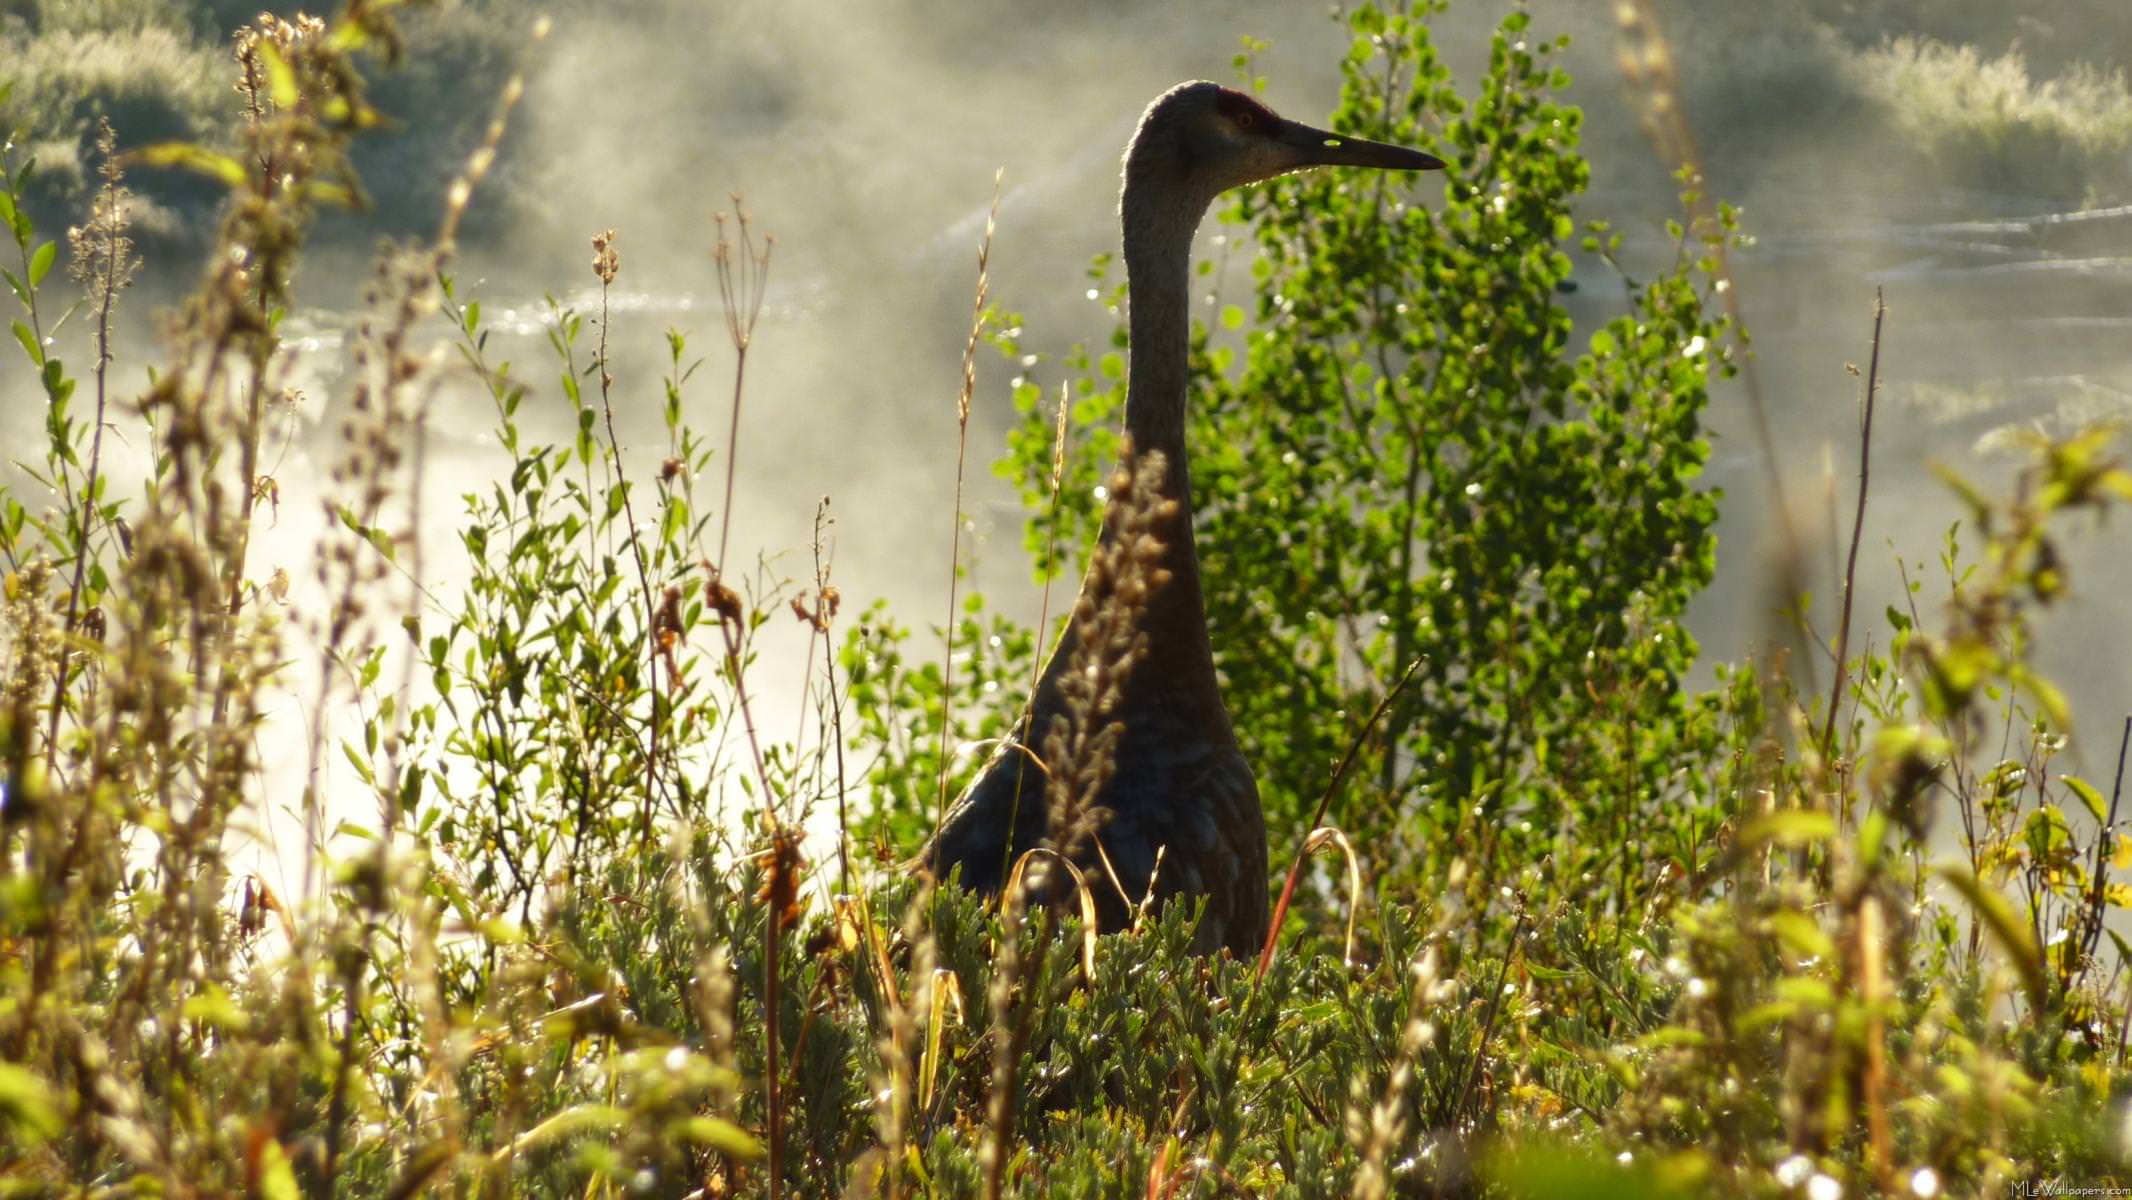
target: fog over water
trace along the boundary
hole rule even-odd
[[[996,169],[1005,173],[990,269],[993,302],[1023,314],[1028,348],[1048,354],[1109,335],[1111,318],[1087,297],[1089,256],[1115,249],[1119,152],[1148,99],[1183,78],[1232,79],[1241,34],[1269,40],[1256,62],[1277,111],[1316,123],[1335,105],[1346,32],[1319,5],[1268,0],[1038,7],[987,0],[932,6],[674,2],[561,11],[549,38],[525,51],[527,88],[498,171],[477,195],[467,248],[454,273],[497,330],[491,349],[533,386],[522,423],[556,437],[568,426],[546,344],[544,291],[582,309],[593,305],[589,236],[616,228],[622,257],[613,324],[621,438],[640,481],[666,452],[657,414],[669,325],[705,360],[690,387],[689,418],[720,452],[701,495],[721,488],[731,366],[711,263],[714,216],[735,192],[775,245],[767,302],[749,363],[734,524],[735,558],[769,556],[772,572],[805,579],[816,503],[829,495],[845,626],[877,595],[919,629],[945,616],[956,443],[955,397],[976,261]],[[1945,582],[1932,560],[1959,507],[1929,467],[1942,461],[1995,489],[2007,482],[2006,429],[2065,430],[2132,405],[2132,220],[2024,236],[1958,225],[2076,208],[2053,196],[1954,187],[1918,173],[1892,126],[1825,111],[1825,40],[1776,27],[1755,44],[1685,4],[1668,6],[1684,93],[1719,196],[1742,203],[1758,243],[1735,262],[1782,474],[1807,550],[1818,626],[1833,629],[1832,526],[1848,534],[1855,491],[1857,404],[1876,287],[1889,302],[1857,612],[1875,647],[1887,643],[1883,608],[1901,601],[1893,555],[1925,564],[1919,606],[1931,619]],[[1586,108],[1594,184],[1583,215],[1611,219],[1626,236],[1626,266],[1649,275],[1671,259],[1672,182],[1640,133],[1618,68],[1608,5],[1539,0],[1533,35],[1572,34],[1570,99]],[[2120,527],[2067,538],[2073,595],[2040,621],[2041,668],[2068,688],[2081,730],[2068,768],[2106,776],[2131,696],[2125,648],[2132,565]],[[1691,615],[1707,661],[1745,655],[1773,635],[1774,506],[1742,388],[1726,384],[1711,402],[1712,482],[1723,488],[1718,580]],[[363,256],[344,246],[312,260],[298,286],[318,304],[291,318],[310,423],[280,459],[281,515],[252,551],[255,577],[285,564],[303,592],[319,530],[316,488],[330,460],[342,338],[352,326]],[[982,351],[970,433],[964,550],[994,607],[1025,622],[1037,616],[1014,492],[989,472],[1011,418],[1007,382],[1023,368]],[[425,496],[428,586],[446,598],[466,575],[454,534],[458,498],[503,470],[486,398],[461,371],[441,386]],[[767,737],[790,737],[800,710],[801,629],[782,616],[768,626],[757,681]],[[1461,3],[1437,35],[1460,79],[1475,80],[1503,4]],[[1620,288],[1604,266],[1580,261],[1579,329],[1618,311]],[[272,799],[286,811],[301,792],[303,765],[294,734],[270,740]],[[1247,243],[1216,276],[1236,301],[1249,284]],[[1200,252],[1219,258],[1245,231],[1208,222]],[[1743,82],[1743,63],[1798,53],[1796,71],[1772,61]],[[1055,387],[1061,372],[1048,360],[1027,373]],[[328,793],[353,781],[333,754]],[[296,700],[276,721],[302,728]]]
[[[565,20],[535,59],[515,185],[543,198],[514,234],[551,279],[585,278],[584,235],[608,224],[623,230],[626,287],[699,308],[643,312],[633,335],[654,352],[665,321],[697,330],[712,362],[697,390],[699,412],[724,413],[718,369],[729,361],[709,311],[708,215],[737,190],[777,243],[769,310],[752,362],[738,519],[766,550],[806,546],[816,498],[834,496],[840,578],[849,599],[886,596],[912,625],[943,614],[955,444],[954,395],[979,240],[995,168],[1006,175],[991,270],[994,302],[1024,314],[1028,343],[1047,353],[1109,334],[1110,318],[1086,298],[1089,255],[1115,249],[1118,155],[1145,100],[1181,78],[1233,79],[1240,34],[1270,42],[1256,60],[1277,110],[1317,121],[1335,104],[1346,33],[1318,4],[1103,5],[1066,16],[973,1],[938,26],[917,18],[923,6],[890,4],[858,14],[756,4],[707,20],[682,4],[602,21]],[[1719,196],[1742,204],[1758,245],[1738,257],[1739,285],[1789,497],[1813,546],[1815,611],[1834,619],[1828,491],[1847,539],[1855,492],[1857,406],[1876,286],[1890,303],[1857,609],[1878,643],[1888,636],[1881,611],[1901,593],[1892,555],[1930,562],[1958,508],[1929,465],[1940,460],[1993,485],[2006,482],[2010,456],[1986,452],[2010,426],[2058,431],[2132,407],[2132,273],[2124,266],[2132,222],[2101,222],[2045,247],[2056,257],[2099,261],[2087,271],[1991,247],[2020,240],[1946,225],[2058,211],[2053,197],[1936,183],[1900,154],[1888,124],[1826,111],[1835,52],[1819,36],[1785,29],[1782,5],[1759,31],[1667,5],[1682,87]],[[1638,129],[1607,5],[1535,3],[1533,37],[1572,34],[1570,98],[1585,108],[1594,180],[1586,215],[1610,218],[1627,236],[1629,269],[1649,274],[1668,262],[1675,187]],[[1770,634],[1772,503],[1741,387],[1726,385],[1712,402],[1713,482],[1724,488],[1719,580],[1694,613],[1709,658],[1743,655]],[[2042,622],[2043,666],[2068,685],[2084,723],[2111,733],[2129,702],[2124,656],[2093,652],[2116,641],[2132,568],[2104,534],[2073,538],[2075,595]],[[1014,494],[985,470],[1012,415],[1004,399],[1016,365],[981,356],[968,498],[981,586],[1006,611],[1034,618]],[[1477,77],[1503,4],[1463,4],[1437,24],[1437,41],[1462,79]],[[1579,319],[1610,316],[1621,291],[1602,265],[1582,264]],[[1223,274],[1233,300],[1247,287],[1247,246]],[[1208,221],[1200,253],[1220,257],[1214,238],[1245,234]],[[1923,608],[1945,581],[1928,566]]]

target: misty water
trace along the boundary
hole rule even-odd
[[[635,479],[648,479],[667,450],[657,414],[668,326],[684,330],[704,364],[689,388],[689,420],[723,456],[731,367],[711,267],[712,217],[735,191],[776,243],[767,304],[750,360],[734,517],[736,557],[764,563],[767,577],[807,578],[816,503],[831,498],[834,573],[849,621],[874,596],[921,629],[946,617],[959,365],[994,170],[1005,171],[990,283],[994,302],[1024,314],[1025,342],[1048,358],[1028,368],[982,353],[970,438],[964,557],[995,609],[1033,622],[1040,602],[1020,548],[1022,514],[1011,488],[989,473],[1011,418],[1008,381],[1019,373],[1056,387],[1058,351],[1109,336],[1111,317],[1087,298],[1089,256],[1114,249],[1118,155],[1145,101],[1181,78],[1231,79],[1239,33],[1271,40],[1256,61],[1276,110],[1315,122],[1334,104],[1345,34],[1314,5],[1106,5],[1094,18],[1017,17],[950,32],[913,22],[901,8],[832,17],[753,4],[713,18],[681,4],[563,23],[528,56],[528,91],[502,168],[475,201],[474,237],[454,273],[495,331],[490,351],[533,387],[521,420],[531,435],[562,437],[568,425],[547,344],[546,292],[584,313],[596,306],[588,238],[619,229],[623,271],[611,300],[619,431]],[[1803,537],[1816,627],[1833,636],[1836,569],[1855,505],[1859,402],[1876,288],[1889,303],[1853,646],[1887,644],[1886,606],[1902,602],[1896,556],[1908,562],[1928,621],[1946,593],[1938,545],[1961,508],[1930,467],[1942,462],[1994,490],[2010,480],[2012,430],[2060,433],[2132,408],[2132,214],[2052,224],[2032,220],[2068,207],[2054,197],[1948,191],[1919,176],[1875,177],[1877,131],[1826,127],[1819,146],[1786,123],[1724,125],[1755,105],[1730,104],[1715,119],[1692,111],[1719,196],[1741,202],[1757,244],[1736,255],[1737,284],[1793,525]],[[1780,636],[1777,511],[1744,388],[1721,387],[1707,415],[1715,445],[1707,482],[1723,489],[1718,578],[1690,615],[1707,662],[1744,656]],[[2073,593],[2038,622],[2039,666],[2072,697],[2078,733],[2065,767],[2106,779],[2128,705],[2126,631],[2132,571],[2122,529],[2080,530],[2065,540]],[[345,250],[311,262],[298,290],[321,298],[287,327],[307,405],[272,468],[283,490],[278,514],[253,547],[255,577],[286,566],[305,604],[345,339],[357,321],[361,255]],[[1571,99],[1587,108],[1595,185],[1582,212],[1617,224],[1629,270],[1650,274],[1671,259],[1672,182],[1638,130],[1599,6],[1539,4],[1535,29],[1573,33]],[[428,588],[446,598],[466,578],[453,532],[464,492],[484,488],[506,467],[487,400],[465,371],[445,371],[436,397],[423,502]],[[796,621],[767,626],[756,683],[767,737],[812,731],[800,685],[807,643]],[[275,717],[268,799],[286,815],[302,792],[304,704],[292,696]],[[1249,288],[1248,231],[1208,221],[1199,245],[1232,303]],[[1497,6],[1463,4],[1438,35],[1461,78],[1475,77]],[[1621,286],[1602,263],[1581,260],[1572,307],[1584,331],[1620,309]],[[350,792],[336,753],[326,765],[326,794]],[[13,402],[9,438],[36,430]],[[1803,99],[1776,91],[1755,102],[1778,108]]]

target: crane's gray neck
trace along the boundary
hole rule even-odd
[[[1189,272],[1192,237],[1209,201],[1128,175],[1121,200],[1123,246],[1128,282],[1130,364],[1125,422],[1136,449],[1160,449],[1169,459],[1180,486],[1186,478],[1185,417],[1189,339]]]
[[[1192,528],[1192,504],[1185,430],[1189,341],[1190,250],[1195,228],[1212,198],[1171,180],[1138,178],[1129,166],[1121,203],[1124,254],[1128,280],[1129,363],[1125,423],[1135,451],[1160,450],[1169,465],[1161,490],[1179,506],[1175,519],[1160,535],[1165,545],[1160,564],[1171,578],[1150,600],[1141,625],[1150,635],[1149,658],[1141,670],[1164,681],[1151,693],[1205,708],[1209,719],[1225,720],[1218,695]],[[1104,516],[1104,539],[1111,538],[1120,515],[1114,508]]]

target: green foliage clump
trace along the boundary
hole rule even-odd
[[[1580,829],[1633,830],[1670,848],[1704,841],[1721,813],[1684,800],[1679,768],[1709,749],[1718,708],[1683,696],[1678,681],[1696,652],[1681,615],[1714,569],[1714,495],[1695,484],[1708,450],[1699,419],[1712,376],[1731,371],[1728,327],[1705,307],[1732,216],[1712,228],[1675,229],[1681,255],[1648,284],[1624,278],[1629,310],[1577,344],[1564,302],[1580,248],[1610,271],[1615,240],[1602,224],[1579,232],[1571,210],[1589,175],[1576,149],[1579,114],[1553,97],[1568,81],[1521,13],[1504,21],[1477,99],[1465,100],[1429,44],[1425,14],[1358,9],[1336,130],[1432,150],[1454,165],[1413,185],[1320,172],[1286,177],[1246,192],[1223,220],[1252,226],[1256,313],[1226,312],[1223,332],[1197,330],[1192,359],[1192,475],[1210,625],[1237,733],[1257,771],[1275,845],[1298,843],[1331,763],[1412,662],[1420,669],[1389,705],[1366,748],[1370,800],[1338,808],[1335,823],[1375,849],[1370,867],[1398,886],[1432,891],[1456,856],[1490,880],[1514,863],[1545,862],[1563,880],[1598,870],[1612,888],[1585,891],[1594,910],[1635,900],[1650,880],[1629,878]],[[1033,382],[1016,394],[1025,417],[1001,466],[1033,508],[1027,541],[1036,556],[1090,545],[1099,515],[1094,486],[1117,446],[1108,431],[1124,404],[1123,325],[1100,360],[1078,351],[1062,517],[1049,513],[1052,431]]]

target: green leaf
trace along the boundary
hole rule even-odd
[[[1981,520],[1987,518],[1992,506],[1988,499],[1962,476],[1944,464],[1934,463],[1931,468],[1944,484],[1956,492],[1975,517]]]
[[[2060,781],[2077,794],[2097,823],[2107,821],[2107,812],[2105,804],[2097,789],[2079,777],[2071,775],[2062,775]]]
[[[1700,1047],[1708,1043],[1708,1036],[1699,1030],[1677,1025],[1667,1025],[1651,1031],[1636,1040],[1635,1044],[1638,1049],[1651,1050],[1678,1047]]]
[[[1809,915],[1794,909],[1783,909],[1772,913],[1767,919],[1771,931],[1799,954],[1826,961],[1835,958],[1834,942]]]
[[[363,205],[358,193],[346,185],[327,181],[305,181],[301,186],[299,194],[307,201],[316,205],[353,209],[360,209]]]
[[[1877,865],[1885,846],[1889,825],[1889,816],[1885,809],[1875,807],[1867,815],[1860,827],[1857,842],[1858,862],[1861,870],[1871,873]]]
[[[57,249],[57,241],[46,241],[34,251],[29,260],[29,286],[33,289],[40,285],[49,272],[56,259]]]
[[[278,1139],[268,1138],[263,1141],[258,1160],[258,1180],[259,1194],[269,1200],[301,1200],[301,1193],[297,1185],[291,1162],[284,1148]]]
[[[1557,1197],[1574,1196],[1589,1200],[1653,1200],[1694,1194],[1695,1185],[1710,1173],[1710,1161],[1702,1151],[1690,1150],[1660,1157],[1657,1150],[1630,1156],[1626,1163],[1574,1144],[1531,1140],[1497,1145],[1485,1158],[1485,1179],[1512,1197],[1552,1200]]]
[[[188,170],[213,178],[235,190],[247,186],[248,174],[243,165],[233,157],[188,142],[165,142],[137,149],[124,156],[129,161],[152,167],[164,167]]]
[[[250,1016],[236,1004],[222,987],[211,982],[204,985],[201,991],[186,999],[181,1006],[181,1016],[186,1020],[199,1022],[221,1029],[239,1033],[250,1026]]]
[[[266,72],[269,97],[277,108],[287,110],[295,108],[300,100],[300,93],[295,73],[288,61],[272,43],[263,38],[253,42]]]
[[[525,931],[516,923],[506,918],[496,917],[481,920],[475,923],[475,930],[496,945],[516,945],[526,941]]]
[[[374,786],[374,776],[368,764],[352,743],[343,740],[344,755],[357,772],[358,776],[366,786]]]
[[[2061,730],[2071,728],[2070,705],[2061,689],[2044,677],[2020,663],[2008,665],[2007,672],[2011,682],[2029,692],[2035,699],[2053,726]]]
[[[608,1105],[584,1104],[567,1109],[542,1122],[496,1153],[495,1160],[501,1163],[527,1151],[588,1134],[603,1134],[620,1130],[628,1124],[629,1116],[624,1110]]]
[[[1735,1024],[1739,1032],[1748,1033],[1765,1025],[1787,1021],[1798,1015],[1800,1007],[1797,1001],[1787,999],[1770,1001],[1755,1006],[1740,1015]]]
[[[363,49],[370,42],[370,32],[361,22],[345,18],[335,23],[329,35],[328,45],[338,51],[351,52]]]
[[[29,326],[19,319],[12,323],[12,329],[17,340],[21,344],[33,363],[42,368],[44,361],[44,354]]]
[[[33,230],[33,223],[28,213],[20,207],[13,197],[0,193],[7,201],[4,215],[10,233],[20,248],[27,249]],[[24,171],[18,176],[14,190],[18,192],[27,181],[27,166]],[[5,183],[4,172],[0,172],[0,183]]]
[[[1740,835],[1740,844],[1743,849],[1755,848],[1765,844],[1796,847],[1827,840],[1835,835],[1837,825],[1832,815],[1824,811],[1807,809],[1789,809],[1770,813],[1749,825]]]
[[[1827,980],[1813,976],[1795,975],[1778,979],[1772,989],[1779,999],[1789,1001],[1811,1011],[1828,1011],[1835,1007],[1836,999],[1834,990]]]
[[[697,1115],[675,1121],[667,1127],[675,1138],[707,1147],[735,1158],[750,1159],[760,1157],[763,1151],[759,1142],[739,1127],[725,1120],[705,1115]]]
[[[26,1069],[11,1063],[0,1063],[0,1113],[18,1136],[34,1143],[53,1139],[65,1131],[65,1123],[52,1097],[52,1090],[42,1078]]]

